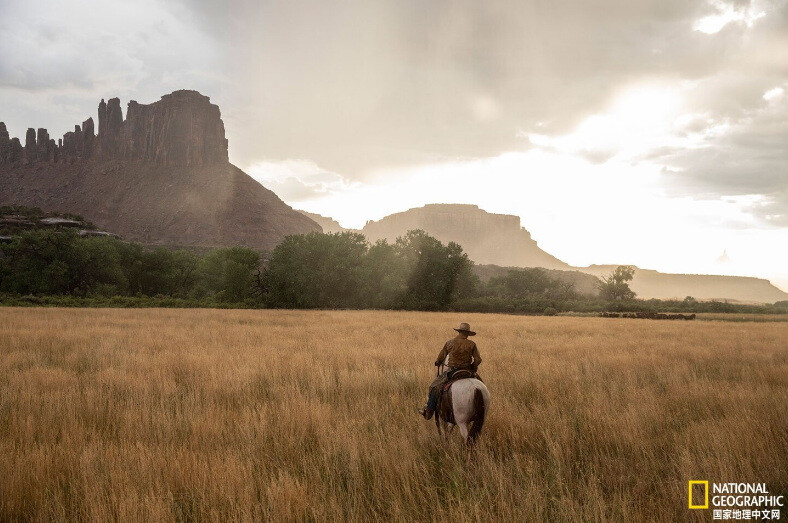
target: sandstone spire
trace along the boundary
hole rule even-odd
[[[192,90],[180,90],[164,96],[159,101],[146,105],[131,100],[128,105],[127,116],[125,122],[119,98],[102,99],[98,106],[98,135],[96,135],[93,118],[89,118],[64,135],[57,143],[50,139],[46,129],[29,129],[25,141],[24,158],[28,164],[39,161],[114,160],[138,161],[175,166],[191,166],[228,162],[228,145],[219,107],[211,103],[209,97]],[[12,145],[4,125],[0,134],[0,163],[10,162]]]
[[[33,163],[36,159],[36,132],[34,128],[28,128],[26,135],[25,146],[25,158],[27,163]]]
[[[9,134],[7,130],[6,126],[4,122],[0,122],[0,163],[4,163],[8,161],[9,156],[11,147]]]

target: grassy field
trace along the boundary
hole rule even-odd
[[[766,482],[772,493],[788,493],[788,323],[691,322],[590,318],[391,312],[315,312],[224,310],[26,309],[1,308],[0,317],[0,520],[201,521],[237,520],[518,521],[711,521],[711,511],[687,510],[687,480]],[[480,370],[492,394],[491,412],[470,464],[458,437],[445,448],[438,441],[434,425],[416,415],[433,372],[433,359],[457,322],[470,321],[484,361]]]

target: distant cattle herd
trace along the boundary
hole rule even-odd
[[[696,314],[670,314],[651,312],[626,312],[622,313],[614,312],[602,312],[598,316],[608,318],[626,318],[647,319],[670,320],[693,320],[696,318]]]

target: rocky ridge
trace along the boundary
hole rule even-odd
[[[20,163],[28,165],[38,162],[72,162],[76,160],[138,160],[173,166],[195,166],[228,161],[228,143],[219,107],[211,103],[209,98],[193,90],[180,90],[161,97],[160,101],[145,105],[132,100],[128,104],[126,120],[124,120],[119,98],[102,99],[98,106],[98,134],[96,135],[93,117],[88,118],[55,142],[45,128],[27,130],[24,148],[17,138],[10,139],[5,124],[0,121],[0,163],[11,164]]]
[[[475,205],[453,204],[429,204],[422,207],[386,216],[380,220],[367,222],[361,232],[372,242],[382,238],[392,241],[412,229],[421,229],[445,243],[454,242],[460,244],[471,259],[480,264],[493,264],[501,266],[534,267],[542,267],[550,269],[570,269],[569,265],[542,250],[526,229],[522,227],[518,216],[489,213]]]
[[[101,228],[115,232],[125,239],[148,244],[209,247],[242,245],[265,251],[271,249],[287,235],[321,231],[315,222],[292,209],[271,192],[228,161],[228,145],[219,107],[197,91],[181,90],[164,96],[158,101],[147,105],[133,101],[129,102],[124,120],[119,98],[102,99],[98,106],[98,132],[91,116],[56,142],[44,128],[27,130],[24,147],[18,138],[10,138],[6,126],[0,122],[0,205],[23,205],[53,211],[81,214]]]

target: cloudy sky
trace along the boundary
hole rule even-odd
[[[788,0],[549,0],[398,0],[164,1],[0,0],[0,116],[13,136],[23,136],[27,126],[44,127],[59,135],[96,112],[97,100],[114,96],[147,104],[176,89],[192,88],[210,96],[222,108],[233,161],[293,206],[331,216],[350,227],[425,203],[474,203],[489,211],[516,214],[543,248],[571,264],[628,263],[664,271],[766,276],[788,291]]]

